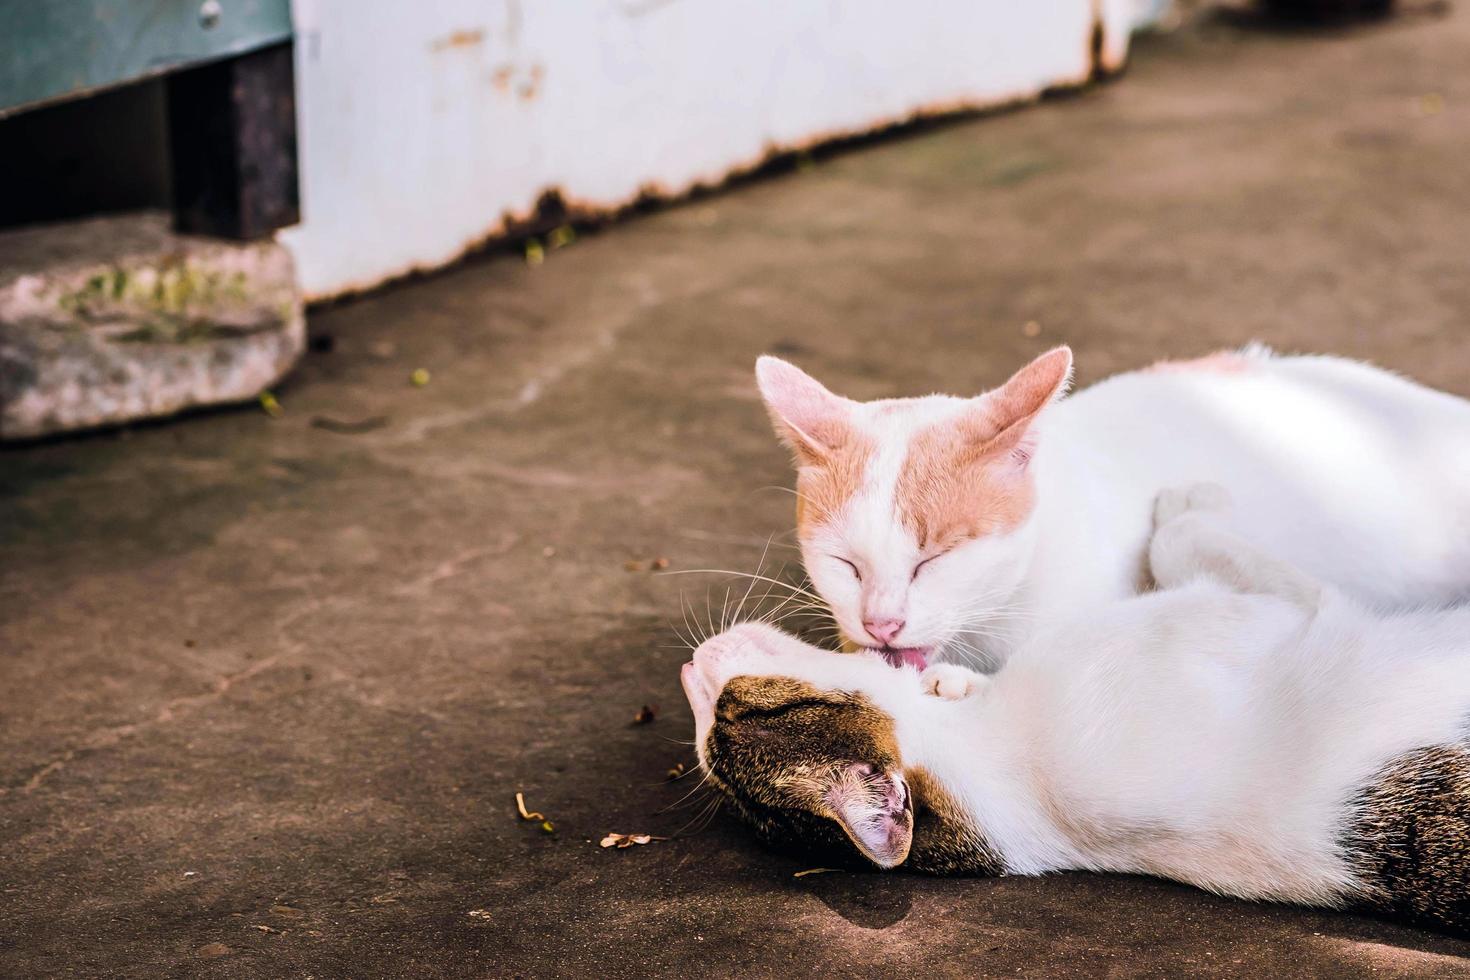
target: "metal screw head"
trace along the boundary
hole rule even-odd
[[[218,23],[222,14],[222,6],[219,0],[203,0],[200,6],[198,16],[201,27],[207,30],[215,27]]]

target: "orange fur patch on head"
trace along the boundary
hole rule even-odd
[[[925,429],[913,438],[896,486],[895,503],[897,517],[914,536],[923,551],[942,551],[984,535],[1012,530],[1024,521],[1034,506],[1033,482],[1010,460],[1008,451],[987,451],[994,432],[988,437],[977,431],[978,419],[967,419],[958,425],[941,423]]]
[[[790,448],[798,468],[797,495],[797,522],[799,534],[815,525],[833,518],[856,492],[875,447],[871,439],[853,425],[854,402],[834,394],[797,367],[768,355],[757,360],[757,382],[778,437]]]
[[[872,439],[848,425],[841,437],[820,460],[801,467],[798,473],[796,519],[799,534],[805,534],[813,527],[834,518],[861,486],[867,466],[876,449]]]
[[[1034,508],[1034,483],[1025,470],[1030,451],[1027,441],[1034,421],[1068,384],[1072,362],[1070,349],[1061,346],[1039,356],[955,419],[930,426],[913,436],[896,488],[895,506],[898,519],[914,534],[922,550],[941,551],[986,534],[1010,531],[1021,524]]]
[[[1161,360],[1141,370],[1147,373],[1174,373],[1207,372],[1229,374],[1246,372],[1252,365],[1254,360],[1250,354],[1235,350],[1218,351],[1199,358],[1183,360]]]

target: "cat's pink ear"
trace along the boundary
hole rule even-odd
[[[988,432],[982,451],[987,456],[1003,452],[1016,452],[1023,462],[1030,456],[1029,437],[1031,425],[1045,408],[1064,393],[1071,380],[1073,363],[1072,353],[1068,347],[1061,346],[1042,354],[1017,372],[1000,387],[982,397]]]
[[[850,839],[867,858],[882,868],[892,868],[902,863],[910,852],[913,829],[913,802],[905,780],[898,771],[878,771],[865,763],[853,763],[836,776],[825,794],[826,802]]]
[[[834,394],[794,365],[772,356],[761,356],[756,365],[757,383],[778,436],[793,450],[800,465],[821,465],[850,436],[851,401]]]

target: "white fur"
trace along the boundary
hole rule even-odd
[[[880,446],[860,489],[843,510],[802,537],[803,557],[809,575],[848,638],[867,645],[862,620],[892,617],[907,623],[892,646],[921,648],[984,665],[1000,662],[1035,628],[1136,591],[1149,580],[1144,554],[1152,500],[1163,487],[1206,480],[1226,486],[1237,503],[1234,521],[1240,532],[1363,602],[1382,607],[1444,605],[1470,596],[1470,403],[1361,363],[1326,356],[1278,356],[1252,349],[1239,370],[1182,369],[1122,374],[1045,408],[1034,423],[1030,476],[1035,480],[1036,504],[1028,520],[1010,533],[986,535],[937,559],[909,580],[922,555],[914,538],[895,518],[894,487],[911,437],[929,425],[953,420],[984,400],[943,397],[855,403],[818,389],[845,418]],[[860,580],[839,558],[856,564]]]
[[[795,676],[822,688],[862,691],[893,718],[904,765],[927,768],[962,805],[1012,874],[1087,869],[1157,874],[1236,896],[1333,904],[1363,885],[1338,848],[1353,796],[1388,760],[1414,749],[1463,741],[1470,710],[1470,610],[1374,613],[1229,533],[1208,494],[1162,500],[1153,556],[1167,590],[1101,604],[1082,617],[1044,626],[993,678],[973,673],[958,701],[954,665],[896,672],[875,656],[823,653],[764,625],[742,625],[701,648],[685,678],[706,700],[737,673]],[[694,705],[701,752],[712,716],[707,703]]]

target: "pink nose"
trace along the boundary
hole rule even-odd
[[[863,624],[865,629],[874,639],[883,644],[889,644],[898,635],[905,625],[904,620],[894,619],[884,619],[882,620],[864,620]]]

